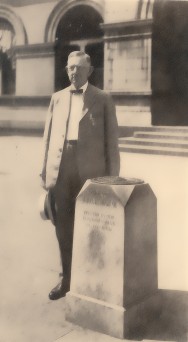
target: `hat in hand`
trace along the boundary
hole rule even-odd
[[[51,220],[52,224],[55,225],[56,213],[56,209],[55,202],[52,195],[51,191],[46,192],[46,191],[42,193],[39,199],[39,207],[40,215],[43,220]]]

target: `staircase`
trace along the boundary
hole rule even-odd
[[[188,127],[181,127],[159,126],[153,127],[144,127],[139,131],[135,131],[133,137],[119,138],[119,144],[120,152],[135,153],[149,154],[164,155],[175,156],[188,157]]]

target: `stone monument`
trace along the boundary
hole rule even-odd
[[[126,179],[118,177],[102,177],[86,181],[78,196],[76,203],[73,250],[71,284],[70,290],[66,297],[66,319],[78,325],[119,338],[125,338],[139,324],[143,324],[144,317],[148,317],[153,295],[157,289],[157,207],[156,198],[149,185],[138,179]]]

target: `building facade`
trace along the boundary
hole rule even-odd
[[[160,0],[0,0],[0,62],[0,105],[13,101],[23,103],[27,100],[34,104],[47,104],[51,93],[64,87],[68,84],[65,68],[68,53],[74,50],[81,50],[90,54],[95,70],[91,77],[92,83],[110,92],[114,98],[117,109],[119,127],[134,127],[156,125],[188,125],[187,107],[188,77],[186,56],[188,52],[187,25],[188,1]]]

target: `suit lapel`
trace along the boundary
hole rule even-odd
[[[69,119],[70,107],[71,96],[70,91],[70,87],[66,88],[68,89],[62,91],[62,92],[57,100],[56,104],[57,108],[56,110],[58,111],[60,116],[63,120],[65,123]],[[84,117],[95,103],[96,101],[96,93],[93,89],[91,85],[89,84],[87,89],[84,95],[84,101],[82,113],[82,118]],[[63,114],[62,112],[63,109]]]
[[[90,109],[94,104],[96,102],[96,98],[95,94],[96,95],[92,88],[90,84],[88,84],[88,87],[84,95],[84,104],[82,112],[82,118],[87,114]]]
[[[61,108],[61,112],[63,108],[63,113],[61,113],[61,115],[63,118],[64,122],[67,122],[69,116],[70,108],[70,96],[71,96],[70,92],[70,88],[67,88],[66,91],[63,92],[59,100],[59,108]]]

